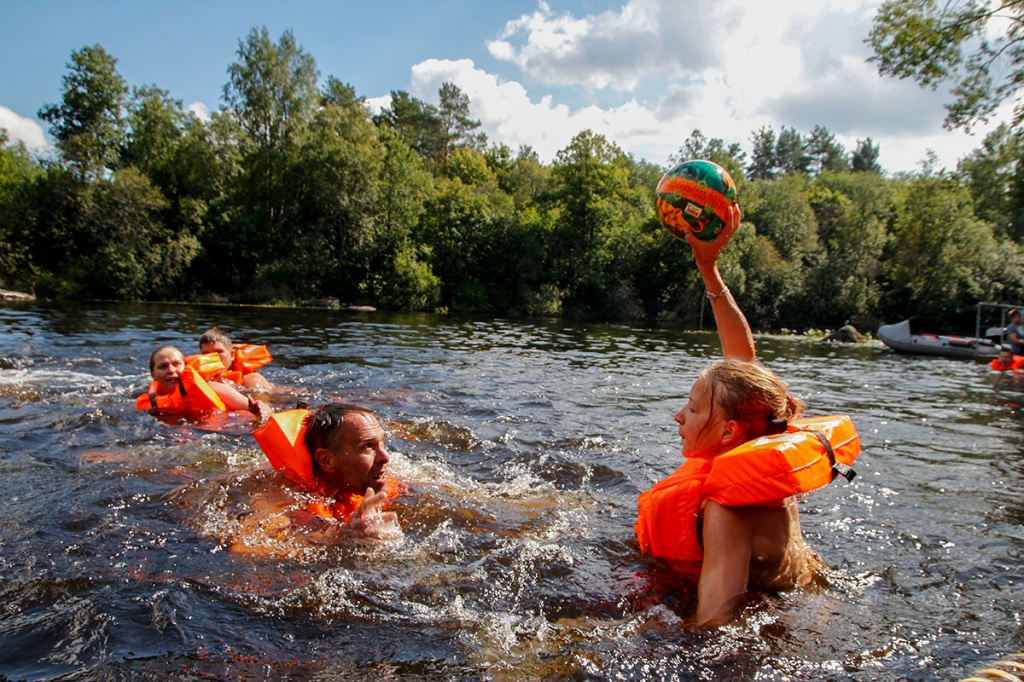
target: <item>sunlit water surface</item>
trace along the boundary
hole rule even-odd
[[[637,495],[680,464],[674,415],[695,376],[719,352],[715,334],[555,321],[480,321],[328,311],[141,305],[6,305],[0,308],[0,617],[0,679],[316,679],[905,680],[958,679],[984,662],[1021,647],[1021,558],[1024,541],[1021,388],[971,362],[898,356],[878,345],[834,346],[797,338],[758,338],[761,360],[789,380],[812,414],[850,413],[865,446],[852,485],[841,480],[801,502],[804,535],[829,564],[828,588],[754,598],[735,625],[709,632],[686,625],[694,593],[637,552],[632,532]],[[286,560],[239,557],[218,541],[232,523],[219,501],[259,482],[263,460],[243,416],[207,428],[166,424],[133,409],[133,397],[148,384],[148,352],[166,342],[193,353],[201,330],[218,323],[237,339],[268,344],[276,359],[263,373],[288,390],[271,398],[277,409],[344,398],[376,409],[391,433],[392,471],[409,489],[397,502],[405,539],[375,546],[348,546]]]

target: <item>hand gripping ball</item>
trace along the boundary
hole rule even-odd
[[[685,238],[684,226],[689,225],[698,238],[709,241],[714,240],[725,226],[729,206],[734,205],[736,200],[736,186],[728,172],[718,164],[705,160],[690,160],[679,164],[667,172],[660,181],[657,187],[656,207],[658,216],[663,226],[674,236],[681,239]]]

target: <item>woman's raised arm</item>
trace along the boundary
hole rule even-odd
[[[717,267],[717,259],[740,225],[741,212],[737,204],[729,208],[725,229],[714,241],[701,240],[687,227],[685,231],[686,239],[692,247],[696,265],[702,277],[711,305],[725,359],[733,358],[750,362],[755,359],[755,349],[753,337],[747,320],[729,291]]]

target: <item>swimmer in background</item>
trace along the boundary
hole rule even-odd
[[[990,364],[991,369],[998,371],[1012,371],[1019,374],[1024,368],[1024,356],[1014,354],[1009,346],[1002,345],[998,357],[993,359]]]
[[[659,557],[659,548],[650,541],[659,529],[682,533],[682,526],[695,523],[697,527],[684,530],[692,537],[689,568],[693,571],[693,562],[699,562],[695,623],[710,626],[728,622],[749,591],[778,591],[810,583],[823,562],[803,541],[796,504],[790,496],[775,506],[728,507],[702,497],[694,505],[696,519],[686,518],[675,504],[657,506],[649,496],[673,477],[668,478],[640,496],[640,513],[635,528],[642,551]],[[686,232],[713,311],[725,360],[708,367],[692,385],[687,403],[675,416],[685,458],[712,458],[762,435],[773,432],[773,422],[785,423],[799,415],[802,403],[787,395],[786,384],[769,370],[755,363],[755,346],[749,324],[725,284],[716,264],[718,257],[740,225],[741,214],[738,206],[731,206],[723,233],[713,241],[699,240],[689,228]]]
[[[268,392],[274,389],[273,383],[266,379],[262,374],[255,370],[245,371],[244,363],[240,362],[237,356],[237,349],[228,335],[217,326],[213,326],[204,332],[199,341],[200,349],[202,354],[213,353],[218,354],[225,367],[225,372],[237,372],[241,375],[240,380],[235,382],[247,388]],[[221,381],[216,375],[213,380]]]
[[[293,444],[280,437],[266,436],[262,431],[273,432],[278,422],[274,419],[253,435],[283,476],[264,470],[237,478],[227,487],[234,502],[231,509],[213,509],[224,502],[222,493],[199,503],[205,514],[219,521],[226,516],[237,520],[223,526],[201,528],[203,533],[216,536],[235,553],[282,558],[299,558],[307,553],[346,543],[398,539],[404,536],[396,512],[385,510],[386,502],[401,492],[402,485],[387,475],[389,455],[384,445],[385,432],[373,410],[335,401],[303,415],[303,427]],[[210,487],[198,481],[191,489],[178,492],[184,503],[194,505],[187,497]],[[287,419],[288,411],[274,416]]]
[[[149,364],[152,381],[148,392],[139,396],[136,401],[136,408],[158,412],[171,411],[184,413],[222,410],[229,411],[246,411],[261,419],[267,419],[272,411],[269,405],[262,401],[247,397],[229,385],[218,382],[207,383],[191,368],[186,366],[183,354],[175,346],[158,347],[151,355]]]

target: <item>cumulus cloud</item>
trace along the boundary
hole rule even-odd
[[[548,163],[578,133],[586,128],[605,136],[627,152],[656,163],[666,163],[695,129],[750,150],[751,134],[763,127],[791,127],[806,135],[818,124],[827,128],[851,151],[858,140],[870,137],[879,145],[882,166],[891,171],[914,170],[931,148],[947,168],[979,144],[981,138],[941,129],[949,93],[918,88],[915,83],[879,77],[865,43],[879,0],[829,0],[788,6],[785,11],[761,0],[628,0],[620,8],[586,16],[554,13],[543,0],[535,11],[511,20],[488,46],[491,56],[516,69],[501,76],[481,70],[470,60],[427,60],[412,67],[411,94],[436,104],[438,87],[447,80],[456,84],[469,96],[471,113],[491,140],[512,146],[529,145]],[[377,106],[388,106],[389,97],[372,100]]]
[[[512,62],[533,78],[545,83],[564,84],[582,84],[594,88],[611,88],[621,91],[631,90],[643,79],[698,74],[722,58],[721,34],[734,12],[714,0],[695,0],[685,3],[674,0],[631,0],[618,11],[609,10],[597,15],[576,17],[566,13],[556,16],[543,1],[534,13],[509,21],[498,38],[488,44],[489,52],[497,59]]]
[[[20,116],[9,108],[0,105],[0,128],[6,129],[10,143],[23,142],[28,149],[38,153],[45,153],[52,147],[47,138],[42,127],[36,120]]]

